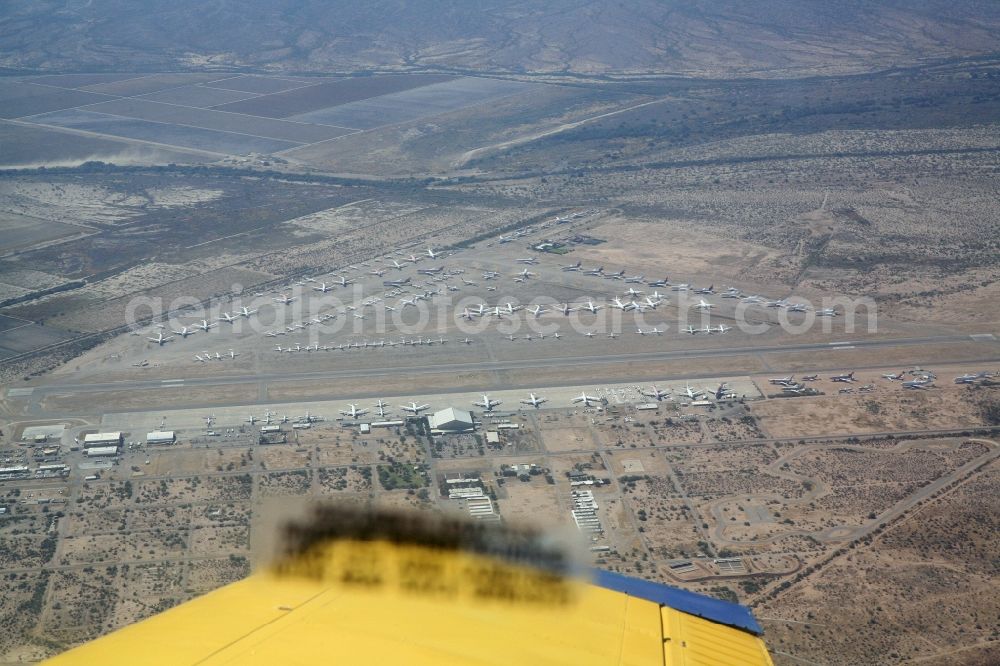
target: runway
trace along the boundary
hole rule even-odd
[[[98,383],[58,383],[31,387],[30,399],[36,401],[45,395],[97,393],[111,391],[160,389],[166,387],[217,387],[251,383],[264,384],[269,382],[342,379],[400,375],[439,374],[453,374],[469,372],[525,370],[569,366],[601,365],[633,362],[753,355],[771,353],[823,352],[839,349],[846,350],[974,342],[995,347],[996,339],[967,335],[947,335],[922,337],[763,346],[591,355],[562,356],[538,359],[489,360],[457,363],[437,363],[405,367],[381,366],[359,369],[221,376],[178,379],[136,380]],[[28,397],[26,386],[8,391],[8,397]],[[1000,354],[988,355],[982,362],[1000,362]],[[943,358],[917,359],[923,362],[948,362]],[[850,368],[850,357],[845,355],[843,367]],[[774,372],[781,372],[781,368],[774,368]]]

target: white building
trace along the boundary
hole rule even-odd
[[[107,446],[118,446],[122,444],[123,438],[121,432],[109,432],[105,433],[94,433],[85,435],[83,440],[84,448]]]
[[[103,456],[118,456],[118,446],[94,446],[86,449],[86,453],[88,457]]]
[[[428,421],[432,431],[444,433],[451,433],[466,432],[474,430],[475,423],[470,412],[453,408],[448,408],[429,415]]]
[[[174,431],[153,431],[148,433],[147,432],[146,440],[148,445],[163,444],[171,444],[175,442],[175,435]]]

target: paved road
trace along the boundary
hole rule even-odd
[[[277,381],[328,380],[344,378],[362,378],[380,376],[476,372],[534,369],[545,367],[573,367],[633,362],[764,354],[771,353],[818,352],[844,347],[855,348],[884,348],[965,342],[973,340],[969,335],[938,336],[845,342],[778,345],[595,355],[564,356],[538,359],[488,360],[458,363],[439,363],[404,367],[386,366],[355,369],[308,372],[200,377],[181,380],[136,380],[98,383],[68,383],[34,386],[33,396],[55,393],[84,393],[128,390],[159,389],[165,386],[205,387]],[[980,341],[988,348],[997,351],[994,341]],[[999,353],[982,362],[1000,362]],[[946,362],[937,357],[936,362]]]

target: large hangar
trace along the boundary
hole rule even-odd
[[[474,430],[475,424],[471,412],[450,407],[434,413],[429,416],[428,420],[430,427],[433,432],[444,433],[453,433],[466,432]]]

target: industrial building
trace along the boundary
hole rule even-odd
[[[471,412],[454,408],[448,408],[431,414],[428,418],[428,422],[432,431],[436,433],[453,433],[468,432],[474,430],[475,424]]]
[[[174,431],[153,431],[148,433],[147,432],[146,440],[148,445],[167,444],[173,444],[176,440]]]
[[[573,490],[571,492],[573,507],[571,513],[575,523],[580,531],[592,534],[598,534],[603,533],[603,529],[600,520],[597,515],[598,505],[591,490]]]
[[[85,435],[83,440],[84,448],[113,446],[118,447],[123,443],[123,437],[121,432],[109,432],[105,433],[94,433]]]
[[[86,455],[89,457],[118,456],[118,446],[94,446],[86,449]]]

